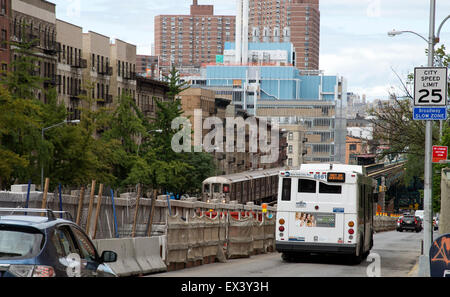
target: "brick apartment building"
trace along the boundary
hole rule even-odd
[[[0,0],[0,58],[0,64],[1,70],[7,70],[8,66],[10,62],[10,53],[9,46],[8,42],[10,37],[10,28],[11,6],[11,0]]]
[[[223,55],[224,42],[229,41],[234,41],[235,37],[235,16],[218,15],[214,15],[214,5],[198,5],[198,1],[194,0],[191,6],[189,15],[159,15],[155,17],[155,55],[160,57],[160,66],[165,74],[172,63],[183,72],[192,74],[204,63],[216,62],[216,55]]]
[[[319,70],[320,22],[319,0],[294,0],[290,1],[268,0],[250,0],[249,5],[249,33],[250,37],[253,41],[270,42],[280,42],[288,39],[293,43],[296,53],[296,68],[303,70]]]

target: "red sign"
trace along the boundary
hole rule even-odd
[[[439,163],[439,161],[443,160],[447,160],[448,152],[448,147],[446,146],[433,146],[433,150],[432,161],[434,163]]]

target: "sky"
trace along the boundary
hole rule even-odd
[[[391,30],[410,30],[428,38],[430,11],[430,1],[426,0],[320,0],[321,25],[320,48],[320,68],[327,75],[339,75],[346,78],[348,91],[367,96],[368,100],[388,98],[390,91],[401,92],[400,88],[401,84],[394,71],[403,78],[413,71],[414,67],[427,66],[427,58],[425,52],[428,46],[424,40],[412,34],[404,34],[394,37],[388,37],[387,32]],[[137,54],[151,54],[151,46],[154,41],[154,16],[162,14],[188,14],[193,0],[49,0],[56,4],[56,14],[57,18],[83,27],[84,32],[93,31],[137,45]],[[199,0],[199,4],[214,4],[215,14],[236,15],[236,5],[234,0]],[[437,0],[436,17],[436,29],[450,13],[450,0]],[[443,26],[441,34],[441,42],[437,47],[443,44],[450,49],[450,19]]]

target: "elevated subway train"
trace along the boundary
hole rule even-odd
[[[255,170],[226,175],[207,178],[203,183],[203,190],[202,201],[208,201],[214,199],[227,202],[235,200],[241,204],[245,204],[248,202],[254,202],[256,206],[265,203],[276,202],[278,193],[278,178],[280,171],[286,170],[283,168],[271,168],[273,169]]]

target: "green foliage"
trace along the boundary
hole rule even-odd
[[[17,58],[11,64],[13,71],[5,73],[0,79],[0,165],[0,187],[5,188],[14,183],[26,183],[30,179],[36,184],[40,184],[42,164],[45,175],[51,180],[50,190],[59,184],[70,187],[77,187],[88,184],[93,180],[117,188],[130,186],[139,183],[151,188],[180,194],[198,192],[204,179],[214,173],[214,163],[210,155],[202,153],[175,153],[171,147],[172,136],[180,130],[171,128],[172,120],[183,115],[180,100],[175,97],[186,87],[185,83],[181,83],[179,74],[174,67],[167,78],[169,86],[169,101],[163,102],[157,101],[157,116],[152,119],[145,118],[130,96],[125,95],[117,99],[117,104],[112,108],[101,107],[91,93],[96,85],[87,78],[83,79],[85,94],[80,96],[81,121],[77,124],[67,122],[68,114],[63,102],[59,102],[55,88],[42,89],[43,81],[36,72],[39,58],[34,52],[34,42],[15,43]],[[37,93],[41,93],[42,101],[37,98]]]

